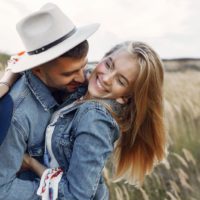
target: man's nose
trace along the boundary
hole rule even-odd
[[[74,80],[77,82],[81,83],[85,82],[85,79],[84,70],[82,69],[78,71],[75,76]]]

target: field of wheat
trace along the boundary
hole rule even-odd
[[[147,176],[143,186],[139,188],[129,185],[123,182],[113,183],[109,178],[109,171],[105,169],[105,172],[110,190],[110,200],[200,200],[200,153],[199,149],[200,145],[200,139],[199,135],[200,131],[200,72],[191,70],[192,71],[167,73],[165,75],[165,119],[168,136],[169,145],[168,150],[168,155],[165,161],[159,165],[155,167],[153,173]]]

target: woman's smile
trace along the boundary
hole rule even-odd
[[[105,86],[105,85],[102,80],[100,75],[97,75],[96,80],[97,89],[98,89],[103,92],[109,92],[109,91]],[[103,75],[102,74],[102,76],[103,76]]]

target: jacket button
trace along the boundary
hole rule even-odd
[[[73,139],[73,136],[70,136],[70,140],[72,143]]]
[[[40,149],[36,151],[38,152],[36,153],[41,154],[42,152],[42,150]]]

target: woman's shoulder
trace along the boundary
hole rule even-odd
[[[106,118],[104,119],[113,121],[113,118],[111,114],[101,102],[94,100],[88,100],[82,103],[81,103],[77,110],[77,117],[80,118],[84,118],[84,120],[96,120],[102,118]]]
[[[94,132],[94,130],[99,130],[96,132],[105,132],[105,130],[107,130],[105,134],[113,135],[111,137],[112,144],[119,136],[119,132],[120,132],[119,126],[111,113],[106,107],[107,106],[103,104],[106,102],[102,102],[97,100],[88,100],[81,104],[77,110],[74,120],[74,124],[78,127],[86,128],[87,130],[91,128]]]
[[[76,116],[78,119],[79,120],[90,121],[92,124],[92,121],[97,121],[95,120],[101,121],[106,123],[110,123],[112,126],[113,127],[117,127],[117,129],[119,128],[117,123],[113,115],[115,111],[113,108],[115,107],[114,101],[99,99],[95,99],[93,100],[88,100],[81,104],[77,110]]]
[[[115,101],[116,100],[104,99],[91,99],[83,102],[79,107],[79,111],[86,112],[90,110],[94,110],[92,111],[97,112],[105,113],[107,115],[111,116],[113,119],[113,114],[118,115],[121,108],[120,104]]]
[[[90,99],[85,101],[80,105],[79,109],[84,110],[88,110],[92,109],[101,110],[107,113],[109,111],[110,114],[110,110],[111,111],[116,114],[119,114],[119,112],[122,108],[122,105],[115,101],[116,100],[108,99]]]
[[[98,100],[88,100],[84,101],[79,107],[79,110],[85,110],[83,111],[92,110],[94,109],[95,110],[99,110],[106,111],[106,109],[102,102],[101,102]]]

